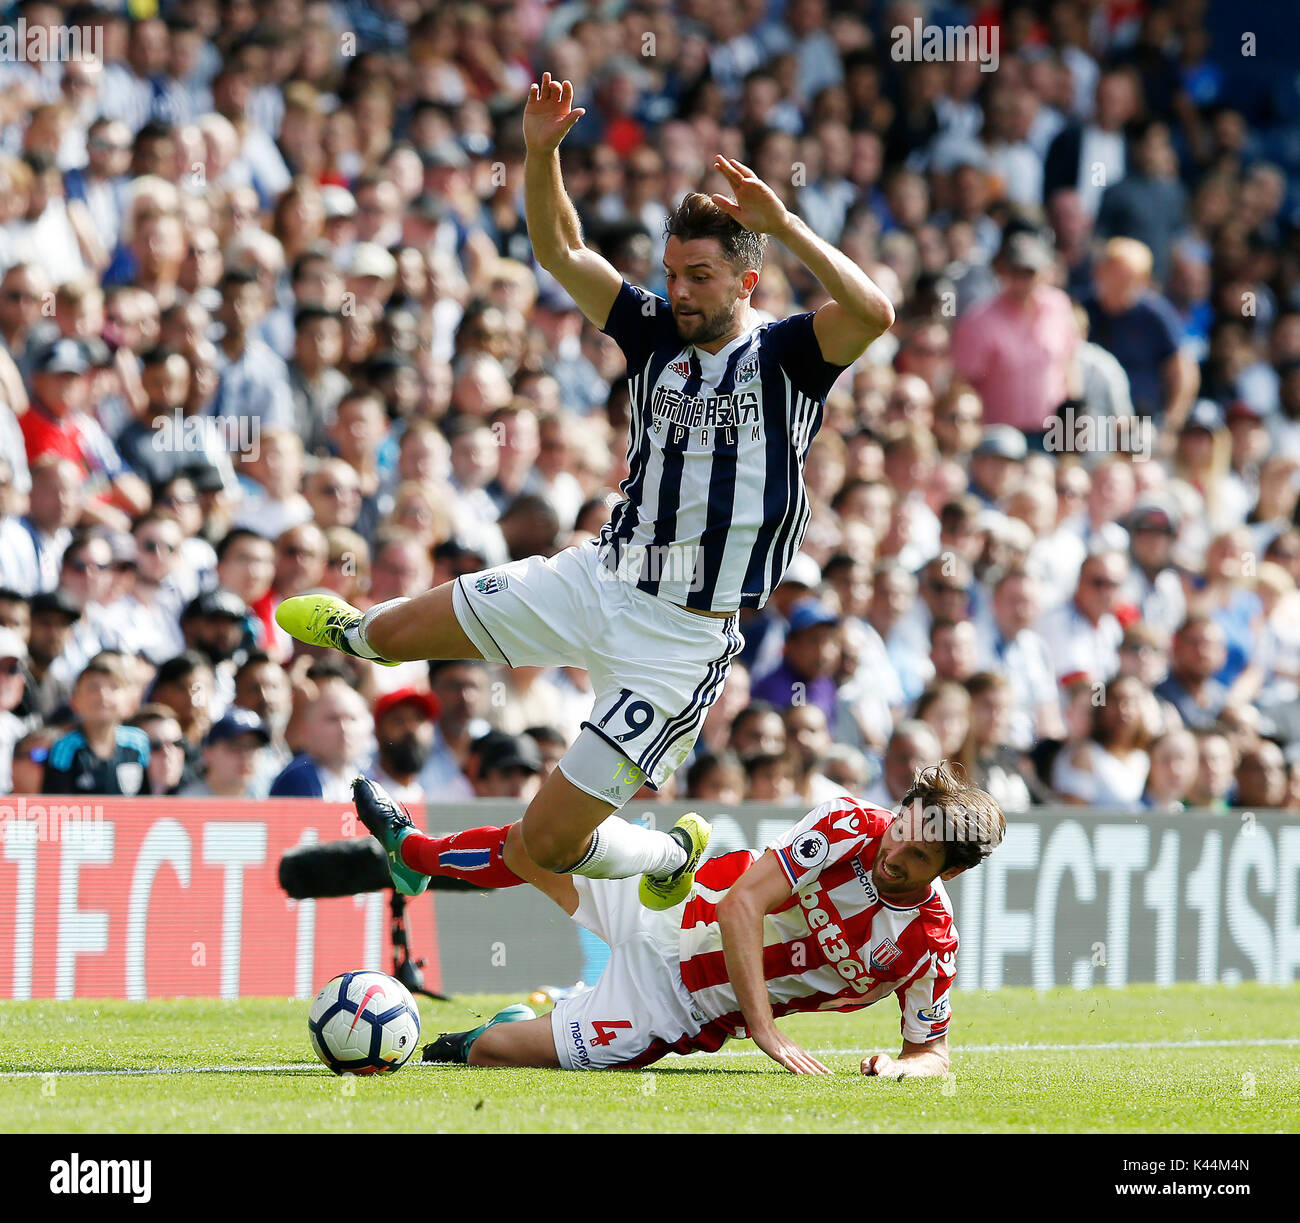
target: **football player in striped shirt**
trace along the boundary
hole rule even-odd
[[[595,1069],[648,1066],[668,1053],[716,1052],[729,1038],[750,1038],[777,1063],[794,1073],[829,1074],[828,1068],[781,1032],[774,1019],[793,1012],[857,1010],[893,995],[901,1010],[902,1051],[895,1057],[881,1052],[862,1060],[863,1074],[934,1075],[948,1071],[949,990],[956,972],[958,937],[944,883],[982,861],[1002,840],[1006,821],[992,796],[960,779],[945,762],[919,771],[896,813],[845,796],[820,805],[760,855],[740,850],[703,863],[685,900],[668,911],[650,911],[640,904],[631,880],[595,880],[540,871],[508,842],[506,827],[492,833],[506,848],[506,863],[611,947],[610,959],[593,990],[559,1001],[551,1014],[536,1019],[526,1006],[509,1007],[478,1029],[443,1036],[425,1049],[425,1060],[487,1065]],[[409,824],[407,817],[368,780],[353,787],[359,814],[372,832]],[[407,836],[431,872],[445,860],[454,874],[464,856],[456,835],[435,839],[411,830]]]
[[[458,578],[416,598],[383,602],[363,613],[331,595],[308,594],[281,602],[276,619],[295,638],[391,665],[403,660],[481,658],[514,666],[574,666],[590,672],[595,704],[579,735],[511,835],[512,860],[592,878],[642,877],[641,900],[649,907],[668,909],[684,899],[708,839],[708,823],[688,815],[669,834],[633,826],[615,814],[645,783],[656,787],[686,759],[743,643],[737,620],[741,607],[761,608],[798,550],[811,514],[802,467],[833,381],[893,322],[892,304],[853,261],[818,237],[748,167],[719,155],[714,166],[733,194],[688,194],[667,223],[665,299],[633,286],[583,240],[577,215],[562,183],[558,148],[583,111],[573,107],[573,87],[545,76],[532,90],[524,115],[526,215],[537,262],[554,276],[589,320],[617,341],[627,358],[631,401],[628,478],[598,540]],[[750,306],[769,236],[782,242],[821,283],[829,299],[815,311],[766,324]],[[493,887],[515,879],[490,836],[469,878]],[[398,844],[384,843],[397,888],[418,892],[428,881]]]

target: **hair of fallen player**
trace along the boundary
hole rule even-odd
[[[988,793],[964,779],[960,766],[945,760],[916,771],[912,785],[903,798],[900,811],[919,803],[925,836],[941,837],[945,845],[945,870],[977,866],[1000,844],[1005,834],[1005,818],[997,802]]]

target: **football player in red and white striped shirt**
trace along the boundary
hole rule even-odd
[[[639,905],[636,882],[541,873],[500,828],[504,866],[543,891],[611,946],[611,959],[593,991],[560,1001],[549,1016],[518,1021],[523,1008],[514,1008],[483,1028],[442,1037],[426,1049],[425,1059],[488,1066],[538,1066],[587,1069],[646,1066],[670,1052],[716,1051],[727,1039],[749,1037],[777,1063],[796,1073],[830,1073],[828,1068],[780,1032],[774,1020],[790,1012],[859,1009],[894,994],[901,1009],[902,1051],[897,1057],[876,1053],[860,1063],[863,1074],[942,1075],[948,1067],[949,990],[956,971],[958,939],[943,883],[982,861],[1001,842],[1006,821],[993,798],[955,775],[945,763],[919,771],[897,814],[845,796],[820,805],[759,856],[743,850],[705,862],[685,903],[658,913]],[[431,850],[456,838],[424,838]],[[437,863],[432,852],[421,870]]]

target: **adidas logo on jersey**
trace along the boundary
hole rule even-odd
[[[690,368],[689,361],[685,360],[680,360],[671,363],[668,367],[670,371],[684,379],[689,377],[690,373]]]

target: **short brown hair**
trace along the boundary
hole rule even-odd
[[[955,767],[946,760],[919,770],[902,801],[902,810],[919,803],[928,840],[932,829],[945,843],[944,870],[977,866],[1000,844],[1005,833],[1005,818],[997,802],[985,791],[964,780]]]
[[[752,269],[761,272],[767,237],[744,228],[706,194],[690,191],[664,222],[664,238],[675,237],[684,242],[698,239],[711,238],[718,242],[726,259],[738,270]]]

